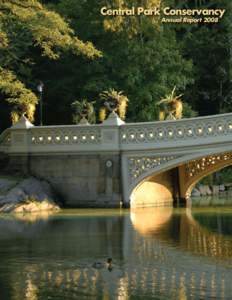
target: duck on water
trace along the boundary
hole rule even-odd
[[[102,269],[106,267],[109,271],[112,271],[113,267],[112,266],[112,258],[108,258],[106,262],[107,263],[99,262],[98,261],[93,263],[92,267],[96,269]]]

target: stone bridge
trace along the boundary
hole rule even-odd
[[[159,205],[173,201],[188,200],[194,185],[205,176],[232,164],[232,114],[227,114],[170,121],[138,123],[123,123],[113,112],[106,121],[98,125],[34,126],[23,116],[18,123],[3,132],[0,137],[0,152],[10,158],[6,170],[31,174],[37,177],[45,179],[50,182],[57,192],[64,200],[64,205],[72,207],[119,207],[120,203],[126,206],[144,206]]]

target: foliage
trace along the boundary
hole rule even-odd
[[[151,16],[148,18],[145,16],[141,16],[135,15],[129,17],[129,20],[123,16],[115,16],[114,18],[106,16],[103,21],[103,26],[106,31],[117,32],[124,32],[126,31],[129,38],[132,38],[137,35],[140,35],[141,39],[143,34],[142,27],[145,27],[150,24],[158,28],[159,24],[158,25],[159,20],[156,16]],[[117,8],[118,9],[130,9],[132,6],[137,7],[146,7],[147,9],[157,7],[159,8],[162,4],[162,0],[143,0],[141,6],[141,0],[127,1],[129,0],[111,0],[107,2],[107,7],[113,9]]]
[[[99,118],[99,119],[102,123],[105,119],[107,114],[107,110],[109,112],[116,111],[121,119],[125,120],[127,108],[129,100],[128,100],[127,96],[123,95],[123,91],[117,91],[113,89],[109,89],[100,93],[100,97],[103,102],[104,107],[100,107]]]
[[[182,55],[181,43],[177,43],[174,27],[166,26],[156,23],[154,26],[154,18],[146,17],[124,17],[117,30],[105,27],[105,21],[110,19],[112,24],[117,22],[117,17],[112,17],[107,18],[100,16],[100,9],[107,3],[102,0],[93,2],[89,1],[61,0],[58,5],[54,5],[60,14],[67,16],[76,32],[83,40],[88,39],[93,41],[97,48],[101,50],[104,56],[101,59],[89,62],[87,69],[84,65],[84,61],[80,64],[74,61],[70,61],[68,57],[65,63],[56,64],[56,73],[62,74],[59,78],[61,82],[65,82],[66,88],[66,108],[77,93],[81,97],[85,97],[97,99],[100,91],[113,87],[117,90],[123,90],[130,100],[130,105],[128,106],[127,121],[151,121],[157,119],[158,110],[155,103],[175,85],[182,92],[188,84],[193,82],[192,66],[191,59],[185,59]],[[139,1],[116,1],[112,0],[107,2],[109,7],[116,7],[120,5],[127,7],[134,5],[139,4]],[[54,99],[62,99],[65,97],[60,95],[55,87],[56,83],[54,81],[54,87],[51,92],[55,93]],[[146,1],[147,6],[156,5],[157,1],[153,2]],[[50,72],[53,72],[53,67],[51,67]],[[100,103],[97,104],[99,110]]]
[[[23,2],[18,0],[2,0],[0,4],[0,15],[1,35],[5,45],[7,45],[9,31],[7,29],[7,24],[16,23],[23,25],[24,28],[31,37],[34,45],[39,47],[42,51],[42,55],[46,56],[52,59],[58,59],[62,50],[70,50],[77,54],[84,54],[91,58],[95,56],[99,56],[100,52],[95,49],[91,42],[84,44],[79,38],[75,36],[73,31],[61,16],[53,11],[51,11],[44,7],[39,1],[33,0],[24,0]]]
[[[232,111],[231,58],[231,48],[232,34],[231,19],[232,3],[228,0],[215,1],[199,0],[190,1],[184,0],[101,0],[97,1],[83,0],[43,0],[39,1],[35,0],[0,0],[0,64],[1,70],[9,72],[25,87],[26,98],[37,97],[26,92],[35,90],[36,82],[42,79],[45,84],[44,101],[44,118],[47,124],[72,123],[72,113],[71,103],[76,99],[96,99],[96,109],[102,114],[101,119],[105,118],[107,114],[102,108],[99,100],[99,93],[113,86],[116,90],[123,90],[130,100],[127,111],[127,121],[150,121],[158,119],[159,112],[156,103],[176,85],[177,90],[183,94],[183,116],[187,117]],[[213,24],[190,25],[186,24],[162,24],[157,17],[140,16],[122,17],[101,16],[100,11],[101,7],[106,6],[110,8],[127,8],[134,6],[154,7],[167,5],[171,7],[184,8],[226,8],[226,14],[220,22]],[[0,123],[2,128],[7,126],[7,110],[3,100],[17,97],[6,94],[1,86],[0,103],[0,117],[4,124]],[[77,57],[78,53],[85,54]],[[20,103],[19,99],[14,104]],[[94,49],[93,43],[98,50]]]
[[[178,40],[182,45],[183,55],[192,59],[193,63],[193,72],[195,80],[194,85],[188,87],[185,93],[189,104],[201,115],[208,115],[231,111],[232,105],[231,65],[231,46],[232,32],[231,19],[232,5],[231,1],[225,0],[218,1],[214,0],[210,1],[185,1],[179,0],[178,3],[179,7],[190,8],[201,8],[206,7],[212,9],[222,8],[226,9],[226,13],[222,20],[217,23],[211,24],[205,24],[198,26],[183,25],[177,31]]]
[[[223,184],[226,183],[232,183],[232,167],[230,167],[232,166],[228,167],[222,170],[219,175],[218,177],[219,177],[218,179],[219,183]]]
[[[165,95],[165,98],[162,98],[157,104],[159,105],[163,103],[170,103],[174,101],[180,101],[182,96],[184,95],[182,94],[181,94],[177,96],[175,94],[176,90],[176,86],[175,86],[172,91],[171,93]]]
[[[0,67],[0,90],[3,91],[6,96],[6,99],[9,103],[14,104],[18,104],[14,108],[11,113],[11,120],[13,124],[17,122],[19,120],[20,116],[24,114],[25,113],[30,121],[33,122],[34,120],[35,107],[37,103],[37,98],[35,94],[26,88],[24,84],[18,80],[17,79],[15,75],[10,71],[4,69]]]
[[[5,99],[10,103],[16,104],[31,103],[37,104],[37,98],[35,94],[26,88],[24,84],[20,81],[19,81],[14,73],[8,70],[4,69],[0,67],[0,79],[1,77],[0,84],[0,90],[1,90],[5,93],[7,98]]]
[[[73,115],[73,122],[76,124],[81,123],[79,122],[83,119],[85,119],[90,123],[95,123],[96,120],[94,108],[94,103],[96,102],[88,102],[88,100],[86,99],[84,99],[80,101],[75,101],[71,104],[74,112]]]
[[[193,118],[198,116],[198,115],[197,111],[194,111],[191,106],[191,105],[185,102],[183,104],[183,117],[186,118]]]
[[[181,119],[182,115],[183,106],[181,100],[182,94],[177,96],[178,95],[175,95],[176,86],[175,86],[170,94],[166,94],[165,98],[162,98],[157,104],[159,107],[160,112],[159,113],[159,120],[164,120],[167,113],[167,119]]]
[[[200,182],[200,184],[209,185],[217,185],[229,183],[232,183],[232,167],[230,166],[229,166],[213,174],[211,174],[203,178]]]
[[[32,86],[31,81],[38,81],[33,76],[32,72],[39,57],[46,57],[52,60],[57,60],[65,51],[69,51],[75,55],[82,54],[91,59],[101,56],[101,52],[95,49],[91,42],[85,43],[76,36],[67,22],[57,13],[48,9],[37,0],[0,0],[0,90],[2,94],[2,98],[6,100],[10,103],[16,103],[22,110],[22,105],[32,103],[34,106],[38,100],[35,94],[31,90]]]

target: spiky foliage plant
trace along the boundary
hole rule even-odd
[[[107,111],[110,112],[114,111],[118,113],[119,117],[123,120],[125,120],[126,116],[127,108],[129,100],[128,100],[127,96],[123,95],[123,91],[116,91],[116,90],[111,88],[111,89],[104,91],[100,94],[100,97],[103,102],[104,106],[100,108],[99,115],[99,120],[103,122],[105,119],[107,115]]]
[[[94,104],[96,102],[90,102],[86,99],[82,99],[82,100],[79,101],[79,100],[74,101],[71,105],[73,110],[73,122],[76,124],[80,123],[81,119],[85,118],[89,123],[95,123],[96,119],[95,115]]]
[[[170,116],[171,114],[174,118],[175,119],[180,119],[182,118],[183,104],[181,98],[183,95],[184,94],[177,95],[175,94],[176,88],[176,86],[175,86],[170,94],[165,95],[165,97],[160,100],[157,104],[159,107],[159,120],[164,120],[167,114]]]

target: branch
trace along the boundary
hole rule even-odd
[[[29,8],[35,8],[42,9],[42,5],[39,3],[38,2],[34,4],[38,4],[36,5],[31,5],[27,4],[29,5],[24,4],[21,2],[16,1],[12,0],[2,0],[2,3],[7,5],[7,4],[9,5],[10,4],[18,6],[22,8],[28,9]]]

